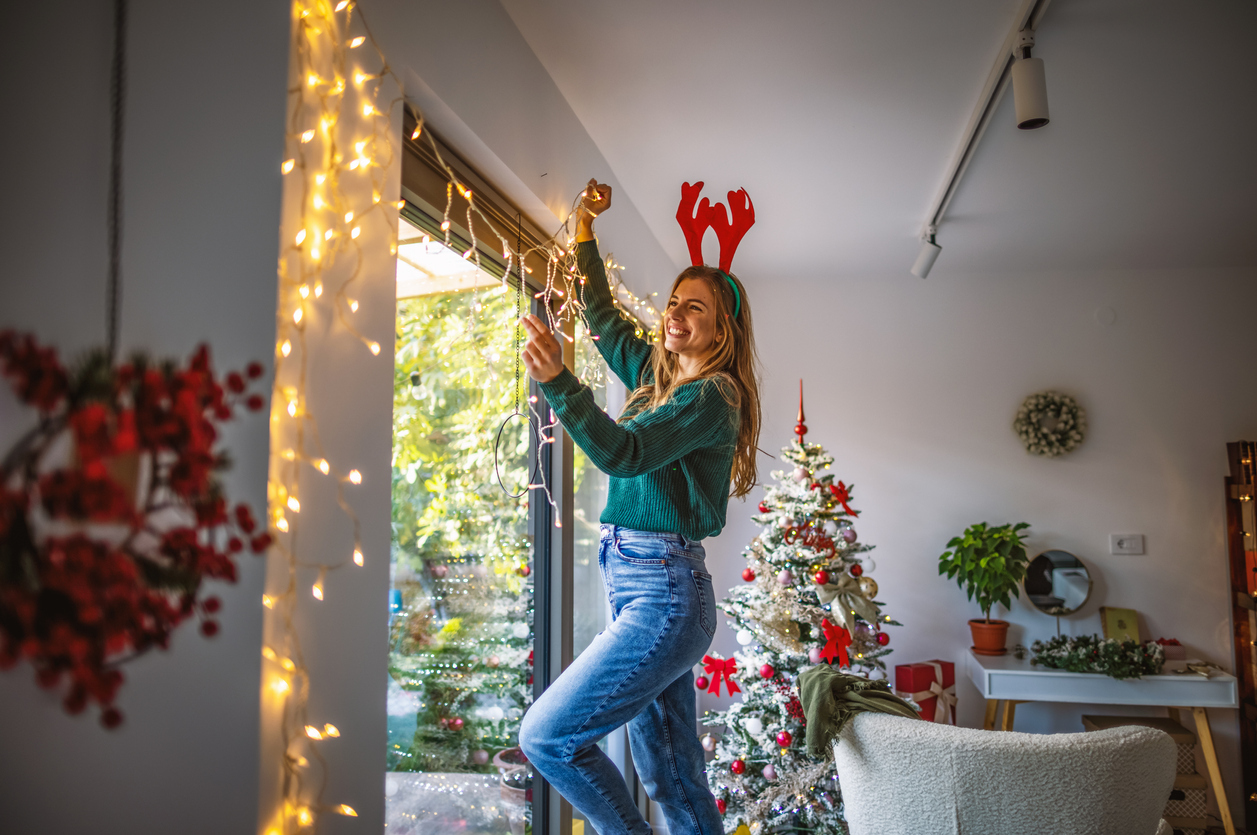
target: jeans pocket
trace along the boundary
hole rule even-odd
[[[713,638],[716,627],[716,618],[714,596],[711,574],[697,570],[692,570],[691,572],[697,593],[700,625],[709,639]]]
[[[657,565],[662,566],[666,564],[665,556],[666,551],[662,541],[650,539],[617,539],[613,542],[613,548],[618,558],[628,563],[639,565]]]

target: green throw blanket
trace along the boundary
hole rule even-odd
[[[817,757],[832,758],[832,744],[848,721],[857,713],[868,711],[899,715],[916,719],[920,718],[917,712],[903,700],[892,693],[887,683],[843,673],[825,663],[806,670],[799,676],[800,698],[806,717],[806,743],[808,754]]]

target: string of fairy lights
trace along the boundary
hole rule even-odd
[[[308,712],[312,682],[295,624],[300,569],[318,571],[309,592],[314,601],[326,598],[329,574],[351,566],[366,566],[359,519],[346,492],[364,481],[360,469],[337,466],[324,451],[318,423],[307,402],[308,382],[319,370],[311,367],[310,322],[330,309],[336,323],[375,357],[384,347],[355,324],[368,253],[387,242],[389,256],[397,257],[399,213],[405,202],[384,200],[397,166],[393,127],[398,107],[407,108],[415,120],[411,141],[425,135],[423,115],[406,100],[403,87],[353,0],[294,0],[286,143],[291,150],[281,166],[286,192],[300,206],[278,258],[277,338],[271,420],[272,467],[268,485],[268,523],[275,536],[274,552],[287,566],[284,588],[262,595],[268,618],[263,698],[279,701],[282,805],[264,835],[311,832],[322,814],[358,815],[352,806],[324,800],[329,770],[319,744],[341,736],[336,725],[311,721]],[[582,316],[584,275],[579,270],[570,226],[581,210],[582,192],[574,201],[560,228],[548,240],[519,252],[477,204],[474,192],[444,160],[430,132],[428,141],[448,179],[446,204],[440,228],[449,247],[456,194],[465,204],[466,230],[471,241],[462,258],[481,267],[480,238],[497,239],[505,266],[502,282],[508,287],[513,269],[522,284],[533,270],[526,261],[544,262],[544,279],[536,293],[552,330],[569,341],[599,338],[586,331],[573,338],[564,326]],[[297,542],[303,509],[298,483],[307,466],[335,483],[335,500],[353,530],[353,548],[341,561],[330,564],[302,560]],[[614,301],[625,316],[638,322],[637,336],[657,339],[661,314],[650,297],[638,298],[622,282],[623,267],[609,254],[605,263]],[[532,397],[527,406],[536,426],[539,449],[554,441],[555,415],[543,420]],[[544,493],[561,527],[557,504],[545,482],[527,485]],[[602,372],[591,363],[581,377],[596,385]],[[474,298],[467,315],[476,316]]]

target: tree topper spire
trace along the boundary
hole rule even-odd
[[[807,432],[807,428],[805,424],[805,419],[803,401],[803,382],[800,378],[799,393],[799,402],[798,421],[794,430],[799,442],[800,446],[804,446],[804,436]]]

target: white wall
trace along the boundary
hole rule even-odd
[[[1257,390],[1252,381],[1251,311],[1257,300],[1257,278],[1251,270],[964,275],[948,271],[945,259],[924,283],[899,270],[861,279],[795,281],[788,292],[752,295],[765,371],[763,448],[775,453],[792,435],[799,377],[805,379],[808,438],[833,452],[837,476],[854,485],[860,540],[874,545],[880,596],[904,627],[891,629],[892,665],[938,658],[956,661],[961,724],[981,727],[983,705],[976,689],[962,678],[969,637],[966,619],[980,615],[955,584],[937,576],[937,558],[948,539],[973,522],[1030,522],[1030,555],[1055,547],[1077,554],[1095,578],[1093,597],[1079,614],[1061,621],[1065,634],[1100,633],[1099,605],[1137,608],[1145,637],[1179,637],[1191,653],[1233,668],[1223,496],[1225,442],[1257,436]],[[1075,395],[1088,412],[1086,443],[1066,457],[1050,461],[1026,454],[1010,425],[1023,397],[1052,387]],[[740,585],[741,549],[760,529],[748,520],[760,496],[757,491],[743,505],[731,504],[729,527],[708,547],[717,588]],[[1081,713],[1135,713],[1131,709],[1023,704],[1016,710],[1018,731],[1078,732]],[[1210,711],[1233,808],[1239,809],[1238,725],[1235,711]],[[1055,620],[1014,600],[1010,644],[1054,636]],[[1109,556],[1109,533],[1145,533],[1146,556]],[[737,649],[730,630],[722,624],[714,648],[726,653]],[[1117,313],[1113,325],[1100,324],[1094,312],[1107,306]],[[702,705],[715,708],[729,703],[704,695]],[[773,287],[769,276],[753,276],[756,286]],[[762,476],[776,467],[764,460]]]
[[[216,369],[239,368],[254,358],[268,363],[273,351],[276,255],[288,32],[287,3],[230,1],[213,5],[132,0],[130,28],[121,348],[184,358],[201,342],[211,343]],[[103,730],[93,713],[68,717],[55,699],[37,688],[27,664],[0,674],[0,824],[5,833],[239,833],[253,830],[257,813],[259,657],[263,563],[247,555],[237,585],[212,584],[225,605],[219,637],[207,641],[189,624],[178,631],[168,652],[156,652],[128,666],[118,703],[127,720],[115,733]],[[112,2],[12,3],[0,32],[0,110],[4,115],[0,206],[0,326],[32,331],[68,358],[104,341],[105,219],[109,153],[109,71],[112,47]],[[264,508],[267,437],[266,418],[252,413],[230,424],[225,441],[236,463],[226,484],[229,496]],[[6,447],[33,417],[16,409],[7,385],[0,385],[0,447]]]

